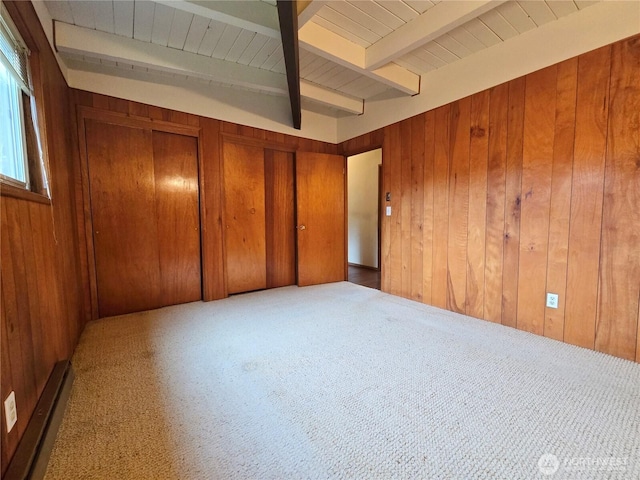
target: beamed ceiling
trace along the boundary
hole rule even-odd
[[[297,18],[302,136],[336,142],[387,125],[640,32],[640,5],[639,1],[539,0],[297,0]],[[293,133],[284,51],[291,51],[291,45],[282,45],[276,0],[34,0],[35,7],[70,87],[281,132]],[[290,25],[282,32],[291,38]]]
[[[298,1],[298,25],[301,95],[305,108],[317,108],[336,117],[361,114],[368,101],[383,96],[410,96],[420,93],[421,79],[439,68],[498,45],[544,24],[575,13],[597,2],[575,0],[544,1],[334,0]],[[136,72],[154,79],[172,78],[188,83],[254,91],[267,95],[288,96],[286,73],[275,1],[186,1],[99,0],[91,1],[64,0],[44,2],[55,23],[55,46],[68,68],[125,76]]]

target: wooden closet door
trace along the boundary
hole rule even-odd
[[[346,279],[345,189],[345,158],[337,155],[315,153],[299,152],[296,155],[296,181],[298,269],[298,285],[302,286],[341,281]]]
[[[163,305],[172,305],[196,301],[201,298],[201,275],[199,217],[199,202],[197,162],[198,156],[197,139],[193,137],[157,131],[153,131],[153,153],[157,220],[161,285],[160,291]]]
[[[99,316],[103,317],[156,308],[161,305],[161,279],[159,260],[158,228],[155,204],[155,186],[152,139],[151,130],[128,127],[87,120],[85,125],[93,231]]]
[[[227,289],[230,294],[267,288],[265,205],[265,184],[264,151],[260,147],[224,142],[223,147],[223,164],[224,186],[225,256],[227,284]]]
[[[194,301],[201,298],[201,284],[197,152],[197,140],[192,137],[100,122],[96,120],[86,120],[85,126],[98,301],[98,315],[102,317],[152,309],[174,304]]]

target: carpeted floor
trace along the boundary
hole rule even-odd
[[[410,478],[431,479],[640,478],[640,365],[423,305],[345,282],[305,288],[289,287],[237,296],[211,303],[195,303],[97,321],[87,326],[73,359],[76,379],[45,479],[373,479]]]

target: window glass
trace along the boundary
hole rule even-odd
[[[23,185],[27,185],[25,145],[22,104],[21,99],[22,91],[7,68],[0,61],[0,174],[14,180]]]

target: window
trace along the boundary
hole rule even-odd
[[[45,193],[40,144],[35,119],[35,104],[30,80],[29,61],[30,53],[8,15],[3,4],[0,19],[0,179],[2,183],[41,193]]]

